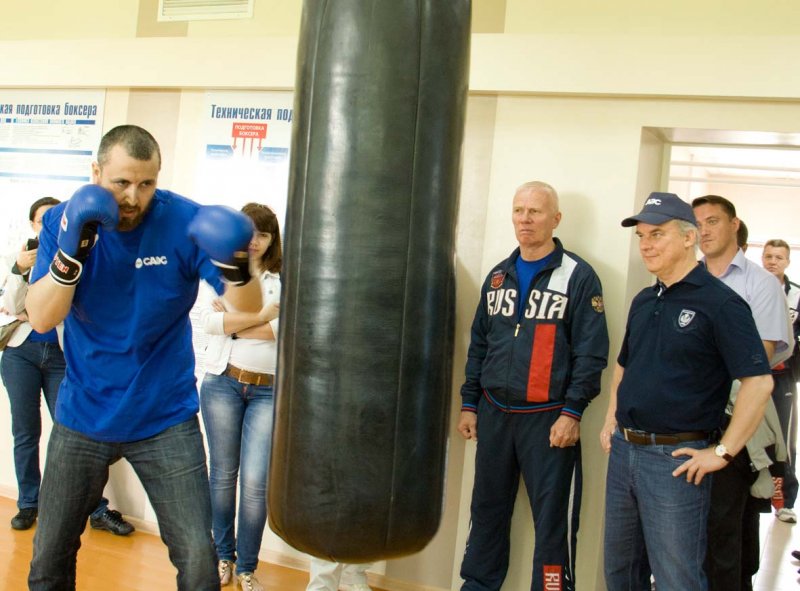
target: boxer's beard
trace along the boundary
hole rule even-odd
[[[120,216],[119,222],[117,228],[120,231],[130,231],[137,227],[143,219],[144,213],[139,207],[120,207],[120,214],[135,214],[131,217],[124,217]]]

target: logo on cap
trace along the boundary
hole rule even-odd
[[[650,205],[661,205],[661,199],[654,198],[650,198],[645,202],[645,206]]]

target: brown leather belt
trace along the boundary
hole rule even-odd
[[[223,374],[235,379],[241,383],[259,386],[272,386],[274,383],[274,375],[270,374],[253,372],[238,368],[230,364],[228,364]]]
[[[710,434],[706,432],[686,432],[667,434],[658,434],[622,428],[622,433],[625,440],[638,445],[675,445],[679,443],[693,441],[708,439]]]

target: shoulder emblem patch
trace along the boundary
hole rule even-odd
[[[503,283],[505,276],[505,271],[495,271],[491,277],[490,285],[492,289],[497,289],[501,287]]]
[[[595,312],[600,313],[604,313],[604,303],[602,295],[597,295],[592,297],[591,302],[592,307]]]

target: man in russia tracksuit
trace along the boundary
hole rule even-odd
[[[471,528],[461,569],[462,591],[499,591],[508,567],[510,526],[520,473],[524,480],[534,518],[535,542],[531,591],[575,590],[575,549],[581,494],[580,419],[590,400],[599,393],[602,370],[606,367],[609,345],[600,280],[589,264],[565,249],[553,233],[561,218],[556,191],[548,184],[536,181],[519,186],[513,200],[512,219],[519,248],[490,271],[482,287],[481,298],[474,320],[462,394],[462,410],[458,430],[465,438],[478,440],[471,512]]]

